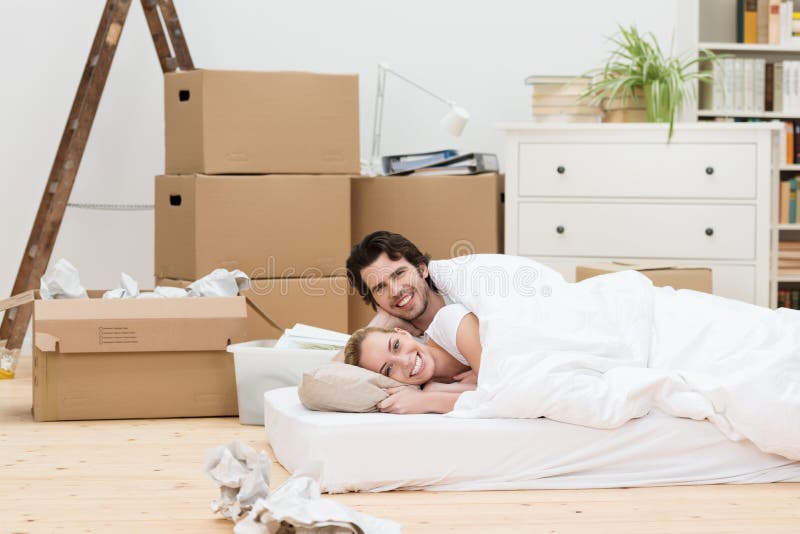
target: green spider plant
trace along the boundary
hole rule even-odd
[[[649,122],[669,122],[668,140],[672,138],[675,113],[683,102],[696,98],[694,81],[705,83],[714,83],[712,71],[699,69],[700,63],[717,61],[721,57],[708,50],[702,50],[700,55],[694,57],[688,52],[676,57],[666,56],[661,49],[654,35],[650,32],[641,35],[634,25],[627,29],[619,25],[619,33],[608,39],[617,46],[611,53],[605,66],[586,73],[594,77],[593,83],[581,97],[596,105],[607,99],[621,98],[623,104],[629,99],[637,101],[635,90],[640,87],[644,92],[647,114]]]

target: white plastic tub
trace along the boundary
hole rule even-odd
[[[337,352],[336,350],[280,349],[273,348],[277,340],[260,340],[230,345],[227,350],[233,354],[237,387],[239,419],[241,424],[264,425],[264,392],[281,387],[298,386],[304,372],[331,361]]]

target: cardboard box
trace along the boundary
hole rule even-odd
[[[210,416],[229,416],[238,414],[234,366],[226,347],[244,339],[246,306],[244,297],[175,299],[101,299],[102,292],[90,292],[90,299],[38,300],[34,301],[33,394],[33,417],[37,421]]]
[[[195,280],[217,268],[240,269],[253,278],[271,278],[343,276],[345,263],[350,247],[350,185],[348,176],[278,175],[246,176],[212,176],[211,175],[156,176],[155,194],[155,277],[160,278]]]
[[[481,175],[366,177],[353,178],[351,184],[351,198],[352,212],[351,225],[352,243],[356,244],[372,231],[387,230],[403,234],[434,259],[442,259],[473,253],[503,253],[504,191],[504,175],[487,173]],[[349,326],[351,331],[366,325],[374,315],[374,311],[356,294],[349,297]]]
[[[204,173],[209,174],[257,174],[280,173],[318,174],[358,174],[360,170],[358,75],[338,75],[301,72],[262,72],[193,70],[166,74],[164,78],[166,159],[165,168],[168,174]]]
[[[387,230],[402,234],[435,259],[442,259],[472,253],[499,253],[503,249],[504,189],[504,176],[493,173],[476,175],[438,176],[357,177],[352,179],[351,188],[352,219],[351,224],[352,244],[357,243],[374,230]]]
[[[241,294],[247,299],[247,315],[246,340],[278,339],[282,333],[263,316],[266,315],[282,328],[291,328],[297,323],[301,323],[341,332],[348,332],[348,283],[346,277],[328,277],[330,278],[252,280],[253,287]],[[180,280],[157,279],[156,284],[162,286],[185,287],[192,282]]]
[[[708,293],[712,293],[712,273],[710,268],[678,266],[672,264],[611,262],[588,265],[577,265],[576,270],[576,282],[595,276],[631,269],[636,270],[651,279],[654,285],[660,287],[670,286],[676,289],[689,289]]]

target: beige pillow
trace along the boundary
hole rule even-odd
[[[339,362],[332,362],[304,373],[298,390],[300,399],[304,406],[310,410],[364,413],[378,411],[376,405],[389,396],[382,388],[404,386],[404,384],[378,373],[356,366]]]

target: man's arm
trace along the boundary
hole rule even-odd
[[[366,326],[388,328],[388,329],[401,328],[418,337],[424,333],[408,322],[402,319],[392,316],[380,309],[379,309],[376,314]],[[341,350],[334,356],[333,361],[344,362],[344,351]]]

